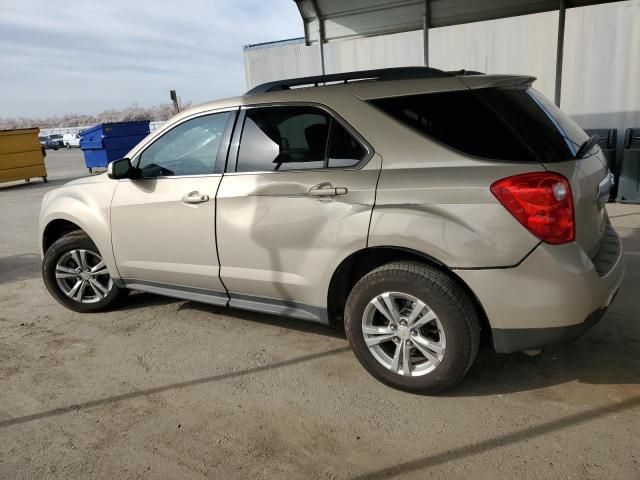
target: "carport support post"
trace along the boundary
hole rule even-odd
[[[325,37],[324,28],[324,19],[320,13],[316,0],[311,0],[311,4],[313,8],[318,24],[318,38],[320,54],[321,66],[321,73],[324,77],[325,73],[324,44]]]
[[[429,65],[429,10],[430,0],[424,0],[423,30],[423,40],[424,60],[424,64],[427,68]]]
[[[566,5],[566,0],[560,0],[559,11],[558,39],[557,44],[556,72],[555,87],[555,102],[558,107],[560,107],[561,97],[562,79],[563,59],[565,23]]]

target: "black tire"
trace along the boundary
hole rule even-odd
[[[480,335],[480,319],[476,307],[465,290],[445,271],[417,262],[394,262],[377,268],[366,275],[354,286],[348,298],[345,310],[345,331],[355,355],[367,371],[378,380],[392,387],[409,392],[425,394],[434,394],[450,388],[462,379],[474,361],[479,347]],[[392,371],[380,363],[373,355],[367,346],[362,331],[362,322],[365,309],[371,300],[385,292],[399,292],[413,296],[427,304],[438,317],[446,338],[446,349],[440,362],[431,372],[418,376],[406,376]]]
[[[43,176],[42,179],[44,183],[48,183],[48,179],[47,176]]]
[[[45,285],[50,294],[60,303],[71,310],[82,313],[96,312],[105,310],[116,305],[119,300],[126,296],[127,290],[119,288],[114,284],[104,298],[94,303],[82,303],[69,297],[63,292],[56,279],[56,265],[62,256],[73,250],[79,249],[86,250],[100,254],[100,253],[93,241],[82,230],[77,230],[65,235],[53,243],[45,253],[42,268],[42,274]]]

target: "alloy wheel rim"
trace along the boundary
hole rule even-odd
[[[110,292],[113,287],[113,281],[101,256],[94,251],[82,249],[74,249],[62,255],[55,266],[55,277],[60,290],[69,298],[79,303],[95,303],[104,299]]]
[[[443,360],[446,349],[446,339],[443,327],[437,315],[426,303],[409,294],[398,292],[385,292],[370,300],[364,311],[362,321],[362,331],[365,343],[375,359],[388,370],[403,376],[421,376],[432,372]]]

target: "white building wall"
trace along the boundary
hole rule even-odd
[[[325,45],[325,63],[327,73],[336,72],[416,65],[423,65],[423,35],[421,31],[415,31],[389,35],[362,38],[350,40],[332,42]],[[318,49],[318,46],[308,48]]]
[[[301,41],[295,44],[278,45],[278,43],[264,45],[257,48],[249,49],[245,48],[244,59],[246,84],[249,89],[259,84],[275,80],[321,74],[320,57],[318,48],[308,47]]]
[[[568,10],[565,37],[565,55],[561,106],[569,113],[585,128],[595,128],[601,126],[609,126],[619,128],[640,127],[640,0],[635,0],[572,10]]]
[[[567,10],[561,106],[585,128],[610,127],[621,129],[640,126],[640,0],[627,1]],[[535,75],[538,79],[534,86],[552,99],[554,95],[558,12],[550,12],[533,15],[433,29],[429,33],[430,66],[447,70],[467,69],[493,73],[515,73]],[[421,31],[325,43],[325,64],[327,73],[397,66],[423,65],[423,39]],[[245,69],[248,89],[261,83],[278,79],[320,74],[319,46],[306,46],[301,42],[282,46],[250,47],[245,49]]]
[[[456,70],[463,69],[476,70],[488,73],[507,73],[533,75],[537,77],[536,88],[553,99],[554,94],[558,17],[557,11],[538,14],[434,29],[429,32],[430,49],[430,65],[445,70]]]

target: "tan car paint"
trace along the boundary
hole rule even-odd
[[[340,262],[350,254],[366,247],[367,235],[381,161],[380,156],[375,156],[360,170],[326,170],[224,175],[218,195],[218,243],[220,255],[222,281],[230,292],[279,299],[290,299],[304,304],[326,308],[329,282]],[[329,182],[332,186],[348,188],[348,194],[333,197],[314,197],[308,193],[313,186]]]
[[[119,276],[111,246],[110,227],[110,208],[114,190],[117,182],[108,178],[106,174],[102,174],[73,181],[68,183],[63,187],[48,192],[43,198],[39,221],[40,254],[44,255],[42,241],[46,226],[55,220],[65,220],[76,224],[90,236],[98,248],[102,257],[106,264],[109,271],[113,278],[118,278]]]
[[[576,240],[586,252],[592,258],[600,248],[600,240],[608,220],[606,213],[604,201],[597,202],[599,181],[607,175],[608,168],[601,151],[595,154],[577,161],[562,162],[546,164],[547,169],[563,174],[570,182],[573,196],[576,228]]]
[[[152,179],[118,180],[111,209],[111,226],[113,250],[121,277],[130,280],[139,280],[225,292],[224,287],[220,281],[215,238],[215,197],[222,175],[204,175],[189,177],[169,177]],[[185,204],[181,198],[194,191],[209,197],[208,201],[197,204]]]
[[[602,277],[598,275],[589,257],[576,242],[563,245],[552,245],[542,244],[516,268],[498,269],[455,270],[455,272],[472,290],[483,305],[492,328],[517,329],[547,328],[574,325],[584,322],[588,315],[600,308],[608,306],[621,284],[624,272],[623,256],[619,255],[616,262],[606,276]]]
[[[350,254],[368,246],[394,246],[414,249],[451,267],[467,283],[483,304],[493,328],[517,328],[568,325],[584,320],[584,313],[599,302],[609,302],[623,272],[620,261],[604,280],[594,272],[588,256],[578,245],[594,245],[591,233],[581,231],[582,216],[590,213],[578,205],[578,242],[558,247],[543,245],[525,229],[492,196],[488,187],[497,179],[525,172],[545,170],[541,164],[496,162],[472,158],[450,150],[404,126],[361,99],[459,89],[466,83],[478,87],[520,80],[525,77],[486,76],[376,82],[355,82],[345,85],[298,89],[227,99],[183,111],[145,139],[127,155],[131,158],[182,120],[205,112],[255,105],[305,102],[324,105],[338,114],[367,140],[376,154],[362,170],[285,172],[163,180],[144,186],[140,181],[120,181],[113,207],[115,257],[124,272],[117,272],[110,246],[109,204],[117,182],[100,175],[88,189],[80,185],[64,187],[44,198],[40,232],[54,218],[66,218],[78,224],[94,239],[114,277],[145,276],[141,279],[217,290],[215,245],[209,229],[200,239],[190,239],[191,231],[201,235],[213,219],[212,202],[194,207],[179,204],[181,197],[191,189],[213,193],[219,180],[217,230],[222,280],[232,293],[289,300],[326,309],[329,280],[339,263]],[[591,180],[582,183],[571,168],[600,168],[589,161],[580,166],[559,164],[548,166],[570,178],[575,199],[592,189]],[[326,181],[349,188],[349,194],[324,201],[307,196],[308,188]],[[566,299],[569,282],[581,280],[581,299]],[[549,313],[547,322],[539,307],[523,313],[533,303]],[[151,200],[147,193],[162,195]],[[380,172],[377,194],[374,188]],[[592,294],[593,302],[583,300]]]

